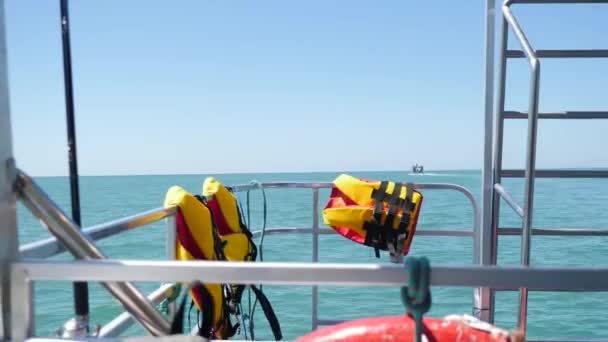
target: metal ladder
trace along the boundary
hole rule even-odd
[[[532,224],[535,178],[608,178],[608,171],[600,170],[562,170],[556,169],[536,170],[536,154],[538,119],[608,119],[608,111],[574,111],[539,113],[539,90],[541,59],[548,58],[608,58],[608,50],[534,50],[511,10],[511,4],[589,4],[608,3],[606,0],[507,0],[503,3],[501,10],[503,18],[501,27],[499,68],[494,119],[494,140],[492,170],[493,170],[492,193],[491,228],[493,232],[491,239],[491,260],[494,265],[497,261],[497,244],[499,235],[513,235],[521,233],[521,265],[526,268],[530,263],[530,244],[532,235],[570,235],[587,236],[608,235],[608,231],[595,229],[532,229]],[[530,64],[530,86],[528,112],[521,112],[505,110],[505,93],[507,64],[508,59],[527,58]],[[508,119],[528,119],[526,166],[524,170],[502,169],[504,122]],[[500,202],[501,198],[522,218],[523,222],[521,231],[499,227]],[[519,205],[501,183],[502,178],[525,177],[523,207]],[[519,326],[525,331],[527,320],[528,289],[520,289]],[[508,50],[509,29],[512,29],[523,50]],[[493,321],[493,295],[491,296],[489,319]]]

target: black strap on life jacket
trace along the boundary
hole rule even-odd
[[[409,233],[407,229],[409,225],[411,217],[411,212],[415,208],[412,201],[413,185],[408,183],[406,187],[406,194],[405,199],[399,198],[404,185],[398,182],[394,183],[393,190],[391,194],[386,193],[389,182],[382,181],[379,188],[372,191],[371,197],[375,202],[372,216],[372,220],[364,223],[363,229],[367,231],[366,238],[364,243],[369,246],[374,247],[376,257],[379,258],[379,250],[387,250],[390,252],[392,261],[397,262],[402,258],[404,242],[407,240]],[[399,209],[402,209],[402,215],[397,230],[392,229]],[[384,209],[384,203],[388,204],[388,210],[384,224],[380,223]]]
[[[275,340],[278,341],[282,339],[282,333],[279,321],[269,301],[264,293],[260,289],[253,285],[250,286],[256,296],[269,323],[274,336]]]
[[[240,324],[233,325],[230,319],[230,314],[238,314],[238,305],[240,304],[245,287],[244,285],[238,285],[222,284],[224,315],[220,329],[224,330],[224,339],[230,338],[236,334]],[[278,319],[268,299],[261,289],[254,286],[250,286],[256,296],[269,323],[274,336],[277,341],[282,339],[282,333]],[[212,329],[213,302],[211,296],[204,286],[199,286],[202,290],[203,306],[203,314],[202,324],[199,328],[199,336],[210,338],[214,337]],[[251,232],[245,224],[242,215],[237,205],[237,210],[239,217],[239,223],[243,232],[248,238],[250,250],[247,256],[249,260],[245,261],[255,261],[257,258],[257,247],[253,240],[253,236]],[[224,253],[225,243],[220,238],[213,220],[213,216],[211,215],[215,254],[218,260],[227,260]],[[194,195],[203,205],[207,206],[207,202],[205,198],[199,195]]]
[[[375,255],[378,259],[380,256],[380,250],[385,243],[385,237],[384,230],[381,224],[381,220],[383,211],[383,202],[387,196],[386,190],[388,185],[388,181],[382,181],[379,188],[372,191],[371,198],[374,199],[375,203],[372,216],[372,220],[364,223],[363,229],[367,231],[366,237],[364,243],[369,246],[374,247]]]
[[[200,293],[202,300],[202,313],[203,317],[201,323],[197,318],[198,334],[203,337],[209,338],[211,334],[211,330],[213,319],[214,306],[211,295],[203,285],[202,283],[196,282],[191,288],[192,291],[196,291]],[[173,320],[171,324],[171,333],[172,335],[184,333],[183,321],[188,295],[183,297],[183,298],[176,312]],[[191,310],[194,305],[194,301],[191,299],[188,314],[188,320],[189,320]]]
[[[201,324],[199,327],[198,335],[205,338],[210,338],[212,334],[213,318],[214,309],[214,305],[211,294],[207,290],[204,286],[200,285],[193,288],[193,291],[199,291],[201,295],[202,301],[201,305],[202,313],[202,317]]]

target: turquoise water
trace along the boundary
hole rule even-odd
[[[197,194],[206,175],[163,175],[148,176],[81,177],[81,192],[83,225],[88,226],[161,206],[167,189],[173,185],[179,185]],[[530,293],[529,310],[529,337],[545,339],[608,338],[608,323],[604,317],[608,307],[608,296],[600,293],[537,293]],[[600,228],[608,227],[608,182],[603,180],[553,180],[541,179],[537,181],[534,227]],[[348,319],[378,315],[402,314],[403,310],[399,300],[398,289],[322,287],[320,291],[320,319]],[[608,264],[608,250],[603,237],[534,237],[532,244],[532,264],[537,265],[572,265],[599,266]],[[471,229],[473,223],[471,207],[465,197],[456,192],[430,190],[422,192],[425,197],[418,229]],[[112,259],[165,259],[165,224],[161,222],[100,241],[98,246]],[[279,316],[286,339],[302,335],[310,329],[311,291],[309,287],[266,286],[265,290]],[[48,336],[73,314],[71,284],[67,282],[41,282],[36,285],[36,333],[40,336]],[[307,189],[268,189],[269,227],[310,227],[312,223],[312,192]],[[472,239],[464,237],[427,237],[415,236],[410,255],[430,257],[432,264],[468,265],[472,263]],[[414,182],[453,183],[465,186],[479,199],[480,173],[475,171],[443,171],[423,176],[413,176],[396,172],[360,172],[351,174],[372,179],[408,180]],[[311,261],[311,237],[306,235],[274,235],[265,237],[264,261]],[[320,243],[320,262],[378,262],[373,255],[373,250],[353,243],[339,236],[322,236]],[[472,289],[433,288],[433,305],[430,315],[441,316],[453,313],[471,313]],[[246,183],[253,179],[261,181],[332,181],[339,173],[286,173],[270,174],[213,175],[226,184]],[[97,284],[90,284],[91,323],[105,324],[122,311],[118,304]],[[516,326],[517,292],[499,292],[497,296],[497,323],[506,329]],[[43,189],[69,213],[69,186],[67,177],[37,178]],[[50,236],[27,211],[19,207],[20,244]],[[499,241],[499,264],[504,265],[517,265],[520,253],[518,237],[501,237]],[[252,229],[257,230],[261,225],[261,193],[252,192]],[[256,338],[272,338],[261,312],[256,312]],[[502,227],[519,227],[521,221],[503,204]],[[508,180],[504,183],[521,204],[523,185],[521,180]],[[159,283],[136,284],[145,292],[151,292]],[[329,191],[321,191],[320,208],[324,206]],[[139,328],[133,327],[127,334],[143,333]],[[54,259],[69,259],[70,255],[62,254]],[[380,262],[387,263],[385,254]]]

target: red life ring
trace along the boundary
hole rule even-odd
[[[400,316],[374,317],[345,322],[317,330],[297,339],[296,342],[351,342],[364,341],[368,342],[375,341],[413,341],[415,326],[413,319],[406,315]],[[434,342],[523,342],[523,335],[516,332],[510,333],[469,316],[449,316],[444,319],[424,318],[423,341]]]

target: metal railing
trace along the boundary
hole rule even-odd
[[[604,269],[589,270],[565,269],[545,269],[538,273],[529,269],[511,269],[508,274],[521,276],[526,279],[514,281],[519,284],[539,282],[527,287],[531,290],[559,291],[604,291],[604,281],[590,284],[585,281],[599,272],[603,275]],[[94,226],[83,230],[83,234],[89,238],[91,242],[119,234],[167,218],[167,256],[173,257],[175,223],[173,217],[176,208],[158,208],[146,212]],[[291,233],[312,235],[312,256],[311,261],[313,265],[319,262],[319,235],[335,234],[334,229],[319,227],[319,190],[333,187],[331,182],[314,183],[292,182],[272,182],[260,184],[265,189],[312,189],[312,227],[288,227],[268,228],[265,233],[269,235]],[[415,184],[415,189],[440,190],[450,190],[462,193],[471,204],[473,215],[473,230],[431,230],[419,229],[416,234],[424,236],[449,236],[474,237],[476,248],[474,263],[478,262],[479,236],[479,210],[473,195],[464,187],[452,184]],[[34,209],[34,213],[46,222],[52,214],[40,214],[39,206],[45,207],[47,212],[52,212],[62,218],[59,210],[33,181],[20,172],[20,193],[27,206]],[[436,285],[455,286],[485,286],[497,290],[517,290],[522,287],[510,285],[513,281],[503,281],[503,275],[496,276],[491,283],[460,282],[455,279],[477,279],[465,272],[501,272],[506,269],[493,267],[489,268],[453,268],[453,272],[461,272],[447,280],[440,280]],[[43,258],[52,256],[65,251],[58,239],[52,238],[23,246],[20,250],[24,258]],[[131,313],[125,312],[100,329],[100,337],[117,337],[135,322]],[[319,326],[339,322],[339,320],[319,318],[318,303],[318,284],[302,279],[300,284],[312,285],[312,304],[311,321],[313,330]],[[321,273],[328,269],[333,270],[354,271],[352,282],[361,277],[363,284],[367,284],[364,275],[359,274],[364,268],[359,265],[353,265],[325,264],[317,264]],[[16,327],[27,326],[24,331],[29,336],[33,335],[33,306],[25,306],[25,310],[16,312],[22,316]],[[569,229],[535,229],[530,233],[542,235],[586,235],[592,232]],[[172,285],[164,285],[147,297],[150,303],[155,304],[166,298],[167,288]],[[50,278],[33,276],[30,267],[47,263],[36,261],[23,263],[21,270],[27,269],[31,281],[38,280],[55,280]],[[300,273],[308,268],[302,264],[279,265],[271,263],[262,263],[262,270],[267,271],[266,267],[293,267]],[[387,273],[375,285],[386,285],[403,283],[403,278],[395,278]],[[230,187],[235,192],[254,190],[259,184],[245,184]],[[521,229],[511,228],[501,228],[498,233],[502,235],[518,235],[522,233]],[[120,262],[105,260],[101,264],[105,266],[124,265],[139,265],[143,262]],[[564,283],[561,277],[559,283],[544,277],[563,276],[577,276],[569,283]],[[19,288],[16,296],[31,296],[29,286]],[[385,266],[377,265],[368,265],[368,271],[383,270]],[[56,277],[63,280],[80,280],[64,274]],[[323,283],[328,285],[337,284],[322,276]],[[235,282],[249,282],[254,280],[248,278],[231,280]],[[434,268],[434,273],[438,269],[449,273],[452,268]],[[262,231],[254,231],[253,236],[259,236]],[[207,277],[198,280],[216,281]],[[69,221],[63,217],[62,222],[69,225]],[[497,183],[496,190],[504,190]],[[174,267],[175,263],[167,263],[168,267]],[[608,235],[604,230],[597,235]],[[72,276],[83,276],[78,271]],[[135,317],[143,313],[136,310]],[[199,267],[201,263],[196,266],[183,264],[189,267]],[[64,265],[52,262],[48,265]],[[299,278],[290,276],[294,282]],[[475,308],[479,307],[480,303],[475,302]],[[216,267],[205,263],[205,267]],[[338,278],[341,285],[344,278]],[[391,272],[401,272],[391,268]],[[260,282],[269,283],[264,278]],[[149,265],[147,261],[141,265]]]
[[[268,228],[265,233],[271,235],[277,234],[296,233],[312,234],[312,256],[311,261],[316,264],[319,260],[319,235],[328,234],[335,234],[334,230],[327,228],[320,228],[319,221],[319,189],[330,189],[334,184],[330,182],[317,182],[313,183],[299,182],[272,182],[268,183],[235,185],[230,187],[232,191],[237,192],[252,190],[259,186],[268,189],[312,189],[312,227],[276,228]],[[58,207],[46,204],[47,212],[49,207],[62,217],[61,221],[72,233],[82,235],[80,242],[86,245],[86,238],[91,239],[88,243],[94,246],[93,241],[116,235],[164,219],[171,219],[176,210],[172,208],[159,208],[124,218],[97,225],[80,231],[70,229],[72,224],[66,216],[61,214]],[[449,190],[462,193],[467,199],[471,205],[473,214],[473,228],[469,230],[418,230],[416,235],[437,236],[476,237],[479,230],[479,208],[471,192],[462,186],[451,184],[429,183],[425,184],[413,184],[417,190]],[[46,258],[67,250],[57,238],[51,238],[28,244],[20,248],[21,256],[27,258]],[[28,206],[34,209],[40,206],[39,202],[51,202],[41,189],[36,186],[31,179],[24,174],[20,173],[21,182],[20,186],[23,199]],[[134,321],[125,319],[129,314],[125,313],[101,329],[104,336],[115,336],[131,325]],[[312,285],[312,330],[316,329],[321,324],[327,324],[336,321],[318,318],[318,286]],[[169,220],[168,224],[166,245],[168,257],[174,256],[174,220]],[[41,214],[39,210],[32,211],[45,222],[49,219],[49,214]],[[163,290],[152,295],[153,300],[161,300]],[[71,242],[67,241],[55,230],[50,230],[71,246]],[[259,236],[262,232],[254,231],[253,236]]]
[[[333,187],[333,183],[329,182],[269,182],[260,184],[256,183],[230,186],[231,191],[238,192],[252,190],[260,186],[267,189],[279,188],[282,189],[289,188],[296,189],[312,189],[312,228],[281,228],[267,229],[265,234],[300,233],[312,233],[312,262],[316,264],[319,260],[319,235],[324,234],[332,234],[336,232],[331,229],[322,229],[319,225],[319,189],[329,189]],[[478,233],[480,229],[479,222],[480,215],[477,203],[472,193],[466,188],[456,184],[438,183],[419,183],[414,185],[415,190],[449,190],[459,192],[465,196],[471,205],[473,213],[473,228],[469,230],[417,230],[416,235],[439,236],[450,236],[473,237],[475,249],[474,253],[473,264],[478,260]],[[335,320],[331,320],[319,318],[318,305],[318,288],[315,284],[312,289],[312,306],[311,321],[312,329],[315,330],[321,324],[327,324],[336,322]],[[255,237],[261,232],[253,232]],[[473,298],[477,301],[477,296]],[[475,305],[480,305],[476,301]]]
[[[22,201],[31,212],[40,219],[44,226],[78,259],[105,259],[105,255],[97,247],[94,242],[81,232],[77,224],[72,221],[46,194],[29,176],[19,170],[17,181],[17,191]],[[101,284],[135,317],[151,334],[158,336],[166,335],[170,330],[170,324],[143,295],[139,292],[135,286],[127,282],[106,282]]]
[[[11,268],[13,299],[14,305],[33,302],[31,289],[34,281],[98,281],[103,282],[134,281],[155,282],[160,280],[179,282],[189,282],[197,280],[214,283],[333,286],[402,286],[408,283],[408,273],[401,265],[359,264],[278,263],[273,262],[255,263],[239,263],[208,261],[144,261],[122,260],[86,260],[69,262],[41,260],[37,261],[14,263]],[[460,287],[489,287],[504,290],[515,290],[523,287],[538,291],[608,291],[608,268],[541,268],[482,266],[449,267],[432,265],[430,285],[437,286]],[[13,338],[24,341],[29,335],[28,328],[32,321],[33,311],[16,309],[13,313]]]
[[[508,235],[521,234],[521,267],[528,267],[530,263],[531,240],[532,234],[550,235],[607,236],[608,232],[598,229],[569,230],[565,229],[532,229],[535,178],[540,177],[565,178],[608,178],[608,170],[536,170],[536,156],[538,119],[608,119],[608,111],[570,111],[551,113],[539,113],[539,97],[541,64],[539,58],[608,58],[608,50],[589,49],[585,50],[534,50],[518,21],[511,11],[511,4],[591,4],[608,3],[606,0],[505,0],[501,7],[502,17],[502,25],[497,96],[495,115],[496,119],[494,132],[491,132],[491,125],[486,125],[486,136],[495,136],[494,152],[491,156],[486,149],[485,162],[493,155],[493,187],[492,216],[484,221],[491,236],[491,247],[490,263],[495,264],[497,253],[497,238],[499,234]],[[505,110],[506,72],[508,58],[526,58],[530,65],[530,84],[528,109],[527,113]],[[504,119],[527,119],[526,165],[524,170],[502,170],[504,127]],[[522,228],[518,233],[513,229],[499,228],[499,210],[501,197],[523,220]],[[519,205],[501,183],[501,177],[524,177],[524,193],[523,206]],[[527,323],[528,289],[524,287],[520,289],[519,326],[525,333]],[[511,29],[523,50],[508,50],[509,29]],[[486,54],[493,54],[494,46],[492,41],[486,44]],[[489,166],[485,163],[484,172],[488,174]],[[486,123],[491,122],[486,109]],[[486,84],[486,93],[493,86]],[[488,186],[488,179],[484,179],[484,186]],[[486,75],[494,71],[486,70]],[[486,144],[492,142],[486,139]],[[492,192],[488,190],[485,195]],[[488,316],[493,317],[493,312]],[[491,309],[494,303],[490,303]]]
[[[390,265],[361,265],[317,264],[319,235],[333,233],[331,229],[320,229],[318,219],[319,189],[331,187],[331,183],[264,183],[266,188],[310,188],[313,192],[313,211],[312,228],[269,228],[267,234],[298,233],[311,233],[313,241],[312,264],[252,263],[243,265],[218,262],[143,262],[107,260],[93,242],[163,219],[168,220],[167,241],[173,241],[173,208],[162,208],[88,228],[81,234],[73,223],[23,174],[19,175],[22,199],[57,237],[26,245],[17,250],[17,226],[15,220],[15,192],[12,187],[17,175],[12,155],[5,39],[4,8],[0,7],[0,130],[0,221],[4,225],[0,235],[0,266],[2,314],[0,330],[3,338],[8,336],[6,326],[11,328],[13,341],[33,336],[33,282],[41,280],[101,281],[148,330],[162,334],[166,327],[166,321],[153,307],[154,302],[164,297],[164,291],[157,290],[147,298],[125,281],[194,280],[232,282],[313,285],[313,329],[320,322],[331,322],[317,318],[318,285],[363,286],[367,285],[400,286],[406,283],[407,275],[402,268]],[[486,0],[486,110],[482,198],[484,218],[481,230],[477,204],[468,190],[450,184],[447,188],[464,193],[472,202],[474,214],[474,229],[470,231],[444,230],[418,230],[417,235],[444,236],[470,236],[474,238],[474,262],[487,265],[496,263],[497,235],[522,235],[522,268],[503,268],[494,266],[448,267],[433,266],[431,284],[441,286],[479,287],[474,306],[492,320],[494,307],[492,290],[521,290],[519,316],[521,328],[526,328],[528,290],[543,291],[608,291],[608,268],[529,268],[531,235],[608,236],[608,231],[599,229],[533,229],[531,225],[535,177],[608,177],[607,170],[535,170],[537,119],[607,119],[607,111],[574,111],[538,113],[540,58],[607,58],[608,50],[534,50],[510,9],[511,4],[558,3],[608,3],[608,0],[506,0],[503,5],[500,66],[494,129],[492,116],[495,0]],[[505,110],[506,62],[513,58],[527,58],[531,67],[529,108],[527,113]],[[526,170],[502,170],[502,154],[504,119],[528,119],[528,129]],[[523,218],[523,228],[498,228],[498,210],[501,197]],[[519,205],[501,184],[501,177],[525,177],[524,206]],[[130,314],[123,314],[101,329],[105,336],[116,336],[134,322]],[[45,258],[69,250],[78,257],[99,259],[73,262],[27,261],[18,258]],[[507,49],[509,27],[513,30],[522,47],[521,51]],[[420,184],[417,189],[446,189],[446,185]],[[251,190],[255,185],[234,186],[235,191]],[[173,244],[167,243],[167,255],[173,256]],[[249,278],[248,271],[255,271],[255,278]],[[491,146],[495,137],[494,152]]]

